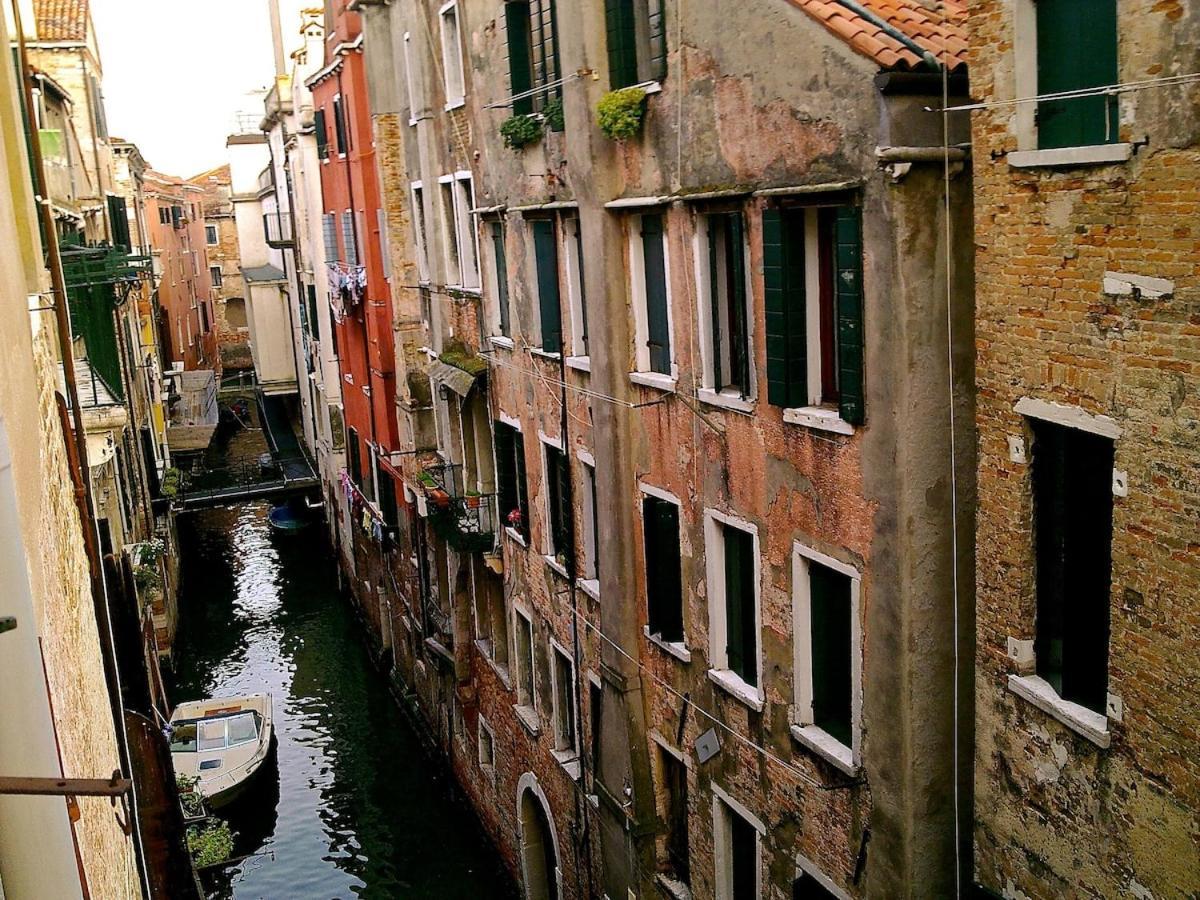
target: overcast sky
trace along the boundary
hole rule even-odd
[[[234,131],[235,114],[243,109],[262,114],[262,104],[247,93],[270,85],[273,74],[271,37],[266,0],[91,0],[104,72],[104,89],[110,132],[137,144],[153,169],[186,178],[225,162],[225,138]],[[298,19],[285,12],[284,31],[298,30]],[[311,3],[283,0],[284,7],[300,7]]]

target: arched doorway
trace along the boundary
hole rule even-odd
[[[560,900],[558,866],[554,833],[543,799],[535,786],[527,786],[522,790],[519,804],[522,863],[526,900]]]

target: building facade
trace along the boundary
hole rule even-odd
[[[1099,896],[1180,897],[1200,892],[1200,773],[1196,751],[1195,604],[1200,591],[1198,446],[1200,333],[1197,329],[1197,169],[1200,159],[1197,85],[1170,78],[1197,70],[1195,11],[1148,3],[985,3],[970,4],[972,93],[985,107],[973,113],[977,258],[978,598],[975,872],[983,886],[1009,897]],[[1013,104],[1012,100],[1076,91],[1073,98]]]

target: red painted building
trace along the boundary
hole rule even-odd
[[[394,351],[389,276],[380,224],[383,219],[362,47],[361,17],[346,10],[345,0],[327,0],[324,67],[307,82],[313,96],[324,208],[322,224],[341,372],[347,447],[347,468],[361,495],[388,514],[395,494],[388,454],[398,449]]]

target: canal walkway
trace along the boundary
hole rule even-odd
[[[382,675],[373,667],[351,609],[337,591],[335,561],[318,523],[299,535],[283,536],[270,530],[265,503],[250,503],[189,514],[179,518],[182,560],[181,627],[171,701],[266,690],[273,693],[278,766],[264,771],[257,785],[225,815],[238,835],[235,854],[248,856],[211,885],[214,898],[514,898],[513,883],[446,769],[423,751],[421,741],[395,703]]]

